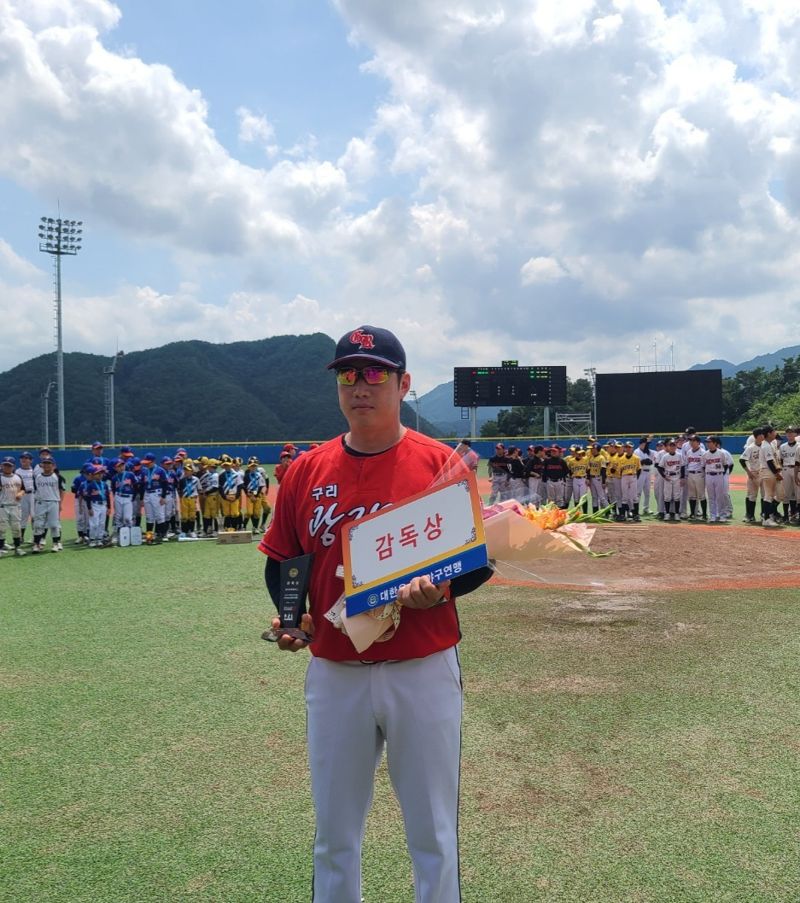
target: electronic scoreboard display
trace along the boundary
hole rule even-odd
[[[722,371],[706,370],[596,374],[597,431],[607,435],[639,436],[654,432],[663,436],[680,432],[690,423],[703,432],[716,432],[722,430]]]
[[[503,406],[546,406],[567,404],[567,381],[566,366],[520,366],[515,362],[508,361],[498,367],[454,367],[454,406],[460,407]]]

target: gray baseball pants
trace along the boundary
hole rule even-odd
[[[361,849],[367,814],[372,801],[375,772],[386,745],[388,771],[402,811],[413,869],[416,903],[457,903],[460,899],[457,833],[462,701],[460,667],[455,646],[424,658],[377,664],[343,663],[312,657],[306,674],[307,731],[312,793],[316,815],[313,886],[315,903],[361,903]]]

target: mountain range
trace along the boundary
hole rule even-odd
[[[335,342],[325,334],[319,333],[299,336],[278,336],[255,341],[218,344],[200,341],[183,341],[118,357],[115,376],[115,420],[117,443],[260,441],[291,439],[309,441],[326,439],[342,431],[346,424],[338,408],[335,385],[325,367],[334,354]],[[44,441],[41,395],[54,375],[55,354],[51,353],[30,360],[0,374],[0,446],[35,445]],[[67,444],[86,444],[98,438],[107,442],[104,369],[110,364],[109,357],[75,352],[64,354]],[[453,403],[453,381],[449,381],[418,397],[415,407],[404,403],[401,418],[407,426],[415,426],[418,413],[420,430],[429,434],[456,437],[470,433],[470,422]],[[720,369],[724,378],[761,367],[768,372],[783,367],[784,358],[800,357],[800,344],[736,364],[721,358],[694,365],[689,369]],[[51,392],[49,411],[49,442],[56,444],[56,392]],[[477,409],[478,430],[488,420],[496,420],[501,407]]]
[[[327,439],[343,431],[347,425],[338,407],[336,384],[325,366],[334,356],[335,342],[325,334],[278,336],[255,341],[218,344],[200,341],[178,342],[118,357],[115,375],[115,436],[118,444],[155,444],[167,442],[236,442],[282,440],[310,441]],[[35,446],[44,440],[41,395],[54,376],[55,356],[53,352],[28,361],[0,374],[0,446]],[[110,365],[109,357],[74,352],[64,354],[66,444],[86,444],[98,439],[107,443],[104,369]],[[51,392],[49,407],[49,443],[57,442],[55,391]],[[405,425],[415,426],[416,411],[404,403],[401,415]],[[421,417],[420,430],[436,436],[437,430]]]
[[[800,345],[782,348],[772,353],[760,355],[738,364],[733,363],[724,359],[716,359],[703,363],[693,365],[689,370],[698,370],[721,369],[723,378],[735,376],[737,372],[754,370],[760,367],[770,371],[776,367],[781,368],[785,358],[800,356]]]

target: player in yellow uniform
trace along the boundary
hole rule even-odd
[[[572,504],[576,504],[587,494],[588,467],[588,460],[584,448],[580,446],[576,446],[572,455],[566,459],[569,467],[572,483]],[[583,507],[584,512],[588,511],[588,502],[584,500]]]
[[[617,469],[618,449],[616,440],[611,440],[607,441],[604,451],[607,458],[607,476],[606,485],[608,500],[614,507],[616,515],[619,513],[621,503],[619,474]]]
[[[591,446],[587,460],[589,483],[592,499],[593,512],[597,512],[602,507],[606,507],[609,503],[606,491],[606,486],[608,459],[599,443],[595,441]]]
[[[639,522],[638,479],[641,468],[641,460],[634,453],[634,444],[629,441],[624,444],[623,454],[617,456],[617,470],[619,475],[621,503],[617,520],[625,521],[630,514],[633,521]]]

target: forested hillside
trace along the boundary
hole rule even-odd
[[[760,367],[752,370],[739,371],[734,377],[723,379],[723,421],[727,430],[748,430],[768,422],[773,423],[783,430],[788,425],[796,425],[800,418],[800,356],[784,358],[782,367],[776,366],[769,370]]]
[[[276,336],[257,341],[216,344],[199,341],[180,342],[125,355],[118,360],[115,377],[116,438],[118,443],[196,442],[234,440],[327,439],[346,427],[338,408],[335,381],[325,367],[334,355],[335,343],[328,335]],[[43,440],[41,396],[55,372],[55,354],[41,356],[0,374],[0,445],[36,445]],[[109,365],[109,358],[81,353],[69,353],[64,355],[66,440],[68,445],[108,440],[105,434],[105,395],[103,369]],[[53,390],[50,403],[50,442],[57,441],[57,404]],[[404,404],[403,421],[412,427],[416,421],[413,410]],[[420,428],[433,434],[433,428],[422,420]]]

